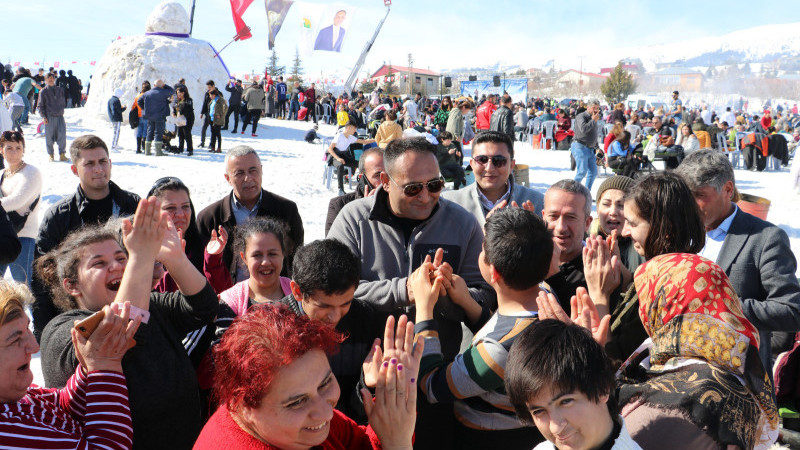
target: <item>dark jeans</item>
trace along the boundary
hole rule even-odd
[[[286,103],[287,103],[286,99],[281,100],[279,99],[277,103],[277,110],[276,117],[285,117],[286,113]]]
[[[204,122],[201,131],[201,142],[200,146],[202,147],[203,146],[205,142],[206,134],[208,127],[212,125],[211,119],[210,119],[208,115],[204,116]]]
[[[337,181],[339,190],[343,190],[343,180],[345,171],[345,167],[351,167],[353,174],[358,166],[358,162],[355,159],[351,152],[347,151],[343,152],[337,151],[339,150],[334,150],[335,153],[344,160],[344,163],[340,163],[337,159],[331,159],[333,167],[337,168]]]
[[[621,175],[632,177],[638,171],[639,167],[639,160],[634,158],[629,159],[619,156],[612,156],[614,157],[609,157],[608,162],[609,167],[613,169],[622,169]]]
[[[256,133],[258,122],[260,118],[262,110],[248,110],[248,116],[249,120],[252,124],[252,134]],[[242,131],[245,131],[247,125],[243,124]]]
[[[228,110],[226,115],[224,129],[228,129],[229,121],[230,116],[233,114],[234,118],[234,126],[232,132],[236,132],[238,128],[239,119],[240,115],[239,113],[240,109],[240,104],[231,104]]]
[[[442,175],[446,178],[452,178],[454,183],[454,190],[458,190],[460,186],[464,184],[465,180],[465,175],[463,167],[457,164],[449,164],[440,167],[440,171]]]
[[[184,141],[186,142],[186,148],[188,153],[193,153],[193,146],[191,130],[193,124],[188,122],[186,126],[178,127],[178,147],[181,152],[183,151]]]
[[[308,110],[305,119],[306,123],[308,121],[310,116],[313,116],[313,121],[316,125],[317,121],[317,117],[315,104],[306,102],[306,106]]]
[[[221,125],[211,125],[211,130],[209,150],[214,150],[215,146],[215,142],[217,144],[216,148],[221,150]]]

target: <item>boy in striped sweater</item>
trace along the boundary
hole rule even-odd
[[[457,420],[454,449],[480,448],[529,449],[545,439],[535,428],[523,426],[516,417],[504,387],[505,364],[509,349],[519,333],[537,320],[537,296],[540,290],[539,283],[544,280],[551,268],[551,260],[558,261],[551,234],[543,220],[533,212],[520,208],[508,208],[494,212],[486,222],[483,250],[479,256],[479,265],[483,277],[497,292],[498,310],[475,336],[470,347],[456,357],[452,363],[446,364],[442,355],[434,307],[442,290],[446,290],[449,297],[464,310],[469,320],[474,322],[480,314],[480,306],[471,298],[463,280],[455,275],[450,278],[439,276],[433,279],[425,274],[434,272],[428,259],[423,264],[430,265],[430,270],[416,271],[410,282],[416,303],[416,333],[425,338],[425,348],[420,365],[420,388],[429,402],[452,402]]]

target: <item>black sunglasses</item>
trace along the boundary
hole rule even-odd
[[[505,166],[508,160],[508,158],[504,156],[500,155],[496,155],[489,157],[485,155],[481,155],[471,158],[476,162],[481,165],[485,165],[491,160],[492,164],[497,168],[501,168]]]
[[[445,182],[441,177],[424,182],[414,182],[401,186],[397,183],[389,176],[390,180],[403,190],[404,195],[410,197],[414,197],[422,192],[423,188],[427,188],[430,193],[434,194],[439,192],[443,189]]]

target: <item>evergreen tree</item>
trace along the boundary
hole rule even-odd
[[[291,72],[288,81],[292,82],[292,83],[296,81],[302,84],[303,80],[301,76],[303,73],[301,65],[301,62],[299,54],[299,51],[296,47],[295,56],[293,62]]]
[[[716,73],[716,71],[714,66],[713,64],[709,66],[705,74],[705,77],[708,78],[713,78]]]
[[[376,89],[378,84],[377,81],[373,81],[369,79],[367,79],[361,83],[360,84],[358,89],[366,94],[366,93],[370,93]]]
[[[395,83],[395,74],[393,71],[391,63],[388,68],[388,72],[386,76],[387,77],[384,82],[383,87],[384,94],[388,95],[392,95],[398,93],[398,89]]]
[[[274,78],[278,76],[283,75],[285,71],[285,66],[278,66],[278,57],[274,47],[272,53],[269,59],[269,64],[267,67],[267,71],[270,76]]]
[[[627,97],[635,92],[637,88],[637,84],[633,79],[632,75],[626,72],[623,68],[621,60],[609,76],[600,87],[602,93],[606,98],[609,103],[615,103],[623,101]]]

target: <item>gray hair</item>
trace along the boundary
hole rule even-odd
[[[252,154],[258,156],[258,154],[255,149],[249,146],[245,145],[238,145],[228,150],[225,156],[224,161],[226,165],[231,158],[241,157]]]
[[[598,99],[592,98],[586,102],[587,107],[588,106],[600,106],[600,103]]]
[[[364,173],[365,167],[365,162],[367,158],[374,154],[378,154],[383,160],[383,150],[379,147],[373,147],[363,151],[359,159],[358,166],[359,172]]]
[[[164,81],[160,79],[157,79],[154,84],[156,88],[157,87],[160,88],[164,86]]]
[[[591,215],[592,203],[592,198],[590,190],[582,184],[572,179],[565,179],[555,183],[547,190],[548,192],[555,189],[584,196],[585,199],[584,212],[587,218]]]
[[[686,157],[675,171],[678,175],[682,177],[692,191],[705,186],[712,186],[719,192],[728,181],[735,183],[734,171],[732,166],[726,155],[708,149],[694,152]]]

